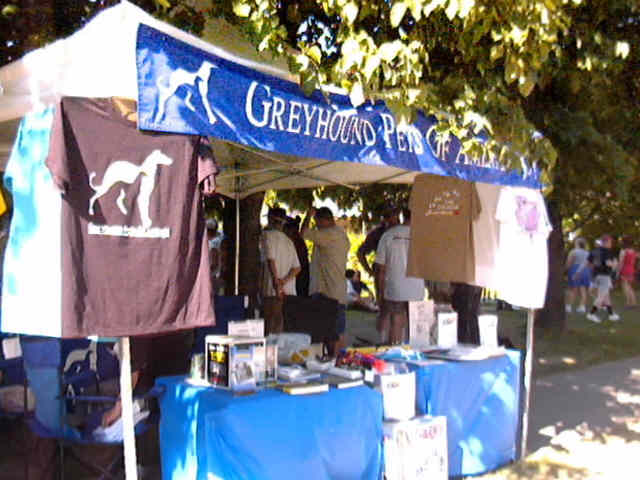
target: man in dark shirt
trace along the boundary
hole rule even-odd
[[[600,245],[591,252],[587,260],[593,269],[594,279],[593,284],[597,291],[597,296],[590,311],[587,315],[587,319],[596,323],[601,323],[602,320],[597,316],[598,309],[606,309],[609,321],[619,321],[620,317],[614,312],[611,306],[610,291],[613,285],[612,280],[612,276],[617,266],[617,259],[612,249],[613,243],[613,238],[607,234],[603,234],[600,239]]]
[[[366,272],[376,281],[375,268],[375,263],[371,266],[366,257],[371,252],[376,252],[380,239],[386,230],[399,224],[399,212],[397,208],[393,207],[389,207],[383,212],[382,221],[377,227],[368,233],[364,241],[359,248],[357,252],[357,256],[360,263]],[[376,282],[375,287],[376,298],[383,298]]]

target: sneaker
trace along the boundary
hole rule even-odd
[[[571,313],[572,311],[572,306],[570,305],[565,305],[565,312],[567,313]]]
[[[586,315],[586,317],[587,319],[595,323],[600,323],[603,321],[594,313],[590,313]]]
[[[584,305],[580,305],[576,310],[577,313],[585,313],[586,311],[586,307]]]
[[[620,321],[620,318],[618,314],[614,312],[612,312],[608,317],[609,320],[615,322]]]

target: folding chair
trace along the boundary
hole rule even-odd
[[[24,405],[26,402],[23,397],[26,393],[24,390],[25,378],[22,355],[18,352],[14,352],[16,356],[12,354],[6,355],[5,350],[11,350],[8,348],[10,342],[18,341],[18,337],[13,335],[0,334],[0,420],[14,420],[22,416],[24,412]]]
[[[109,346],[102,344],[92,344],[86,340],[37,339],[23,343],[26,374],[36,393],[37,400],[35,414],[27,418],[27,427],[39,438],[55,441],[58,447],[44,467],[47,472],[54,468],[57,459],[60,478],[64,480],[65,466],[65,457],[70,458],[83,467],[99,475],[101,479],[118,479],[117,472],[124,455],[118,455],[105,467],[80,454],[73,447],[89,445],[122,446],[122,439],[110,440],[96,434],[95,428],[100,425],[103,414],[120,397],[100,394],[100,384],[106,380],[119,377],[119,368],[113,368],[114,357]],[[136,435],[141,435],[159,420],[157,416],[151,414],[136,425]],[[136,398],[136,402],[159,396],[160,390],[155,388]],[[26,463],[25,472],[30,468]],[[47,402],[43,407],[39,402]],[[29,461],[29,456],[24,460]]]

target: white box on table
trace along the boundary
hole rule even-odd
[[[205,339],[205,378],[209,384],[219,387],[236,391],[247,391],[255,389],[258,378],[258,370],[262,368],[264,375],[265,357],[265,338],[213,335],[207,335]]]
[[[385,466],[385,479],[390,480],[448,480],[448,455],[446,417],[442,416],[420,416],[410,420],[398,422],[384,422],[383,427],[384,438],[383,443]]]
[[[256,375],[258,383],[273,381],[277,380],[277,345],[272,342],[266,341],[264,352],[258,351],[258,360],[264,356],[263,363],[257,365]],[[264,338],[264,319],[255,318],[245,320],[228,322],[228,336],[235,336]]]
[[[382,393],[383,397],[384,420],[407,420],[414,417],[416,413],[415,407],[416,399],[416,381],[414,372],[406,373],[384,374],[376,375],[374,384],[376,389]]]

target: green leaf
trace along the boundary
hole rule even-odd
[[[394,4],[391,10],[390,17],[390,22],[392,27],[396,28],[401,22],[405,14],[407,9],[407,5],[403,1],[399,1]]]
[[[352,25],[357,18],[359,9],[357,5],[353,2],[349,2],[343,7],[342,12],[342,17],[346,20],[348,25]]]
[[[2,11],[2,15],[8,17],[17,13],[19,9],[16,5],[10,4],[3,7]]]
[[[306,71],[309,65],[309,57],[304,54],[300,54],[295,57],[298,70],[302,72]]]
[[[322,55],[321,51],[319,47],[315,45],[308,49],[306,53],[316,64],[320,64],[322,60]]]
[[[528,97],[534,89],[536,83],[536,79],[534,73],[528,73],[528,74],[520,77],[518,83],[518,88],[520,92],[524,97]]]
[[[234,13],[239,17],[243,17],[244,18],[249,17],[249,16],[251,12],[251,7],[249,4],[245,3],[238,2],[234,2],[233,9]],[[165,1],[167,0],[157,0],[166,3],[169,3]]]
[[[373,73],[379,66],[381,60],[379,54],[374,54],[368,56],[366,60],[365,65],[363,69],[363,73],[367,81],[369,81]]]
[[[164,8],[165,9],[169,9],[171,6],[170,2],[166,0],[155,0],[157,4]]]
[[[360,66],[364,56],[359,44],[355,39],[349,37],[343,44],[341,50],[342,55],[343,59],[343,68],[348,69],[354,65]]]
[[[446,14],[449,19],[449,20],[453,20],[458,12],[459,8],[459,1],[457,0],[449,0],[449,3],[445,11]]]
[[[420,20],[422,16],[423,0],[407,0],[408,4],[408,8],[410,9],[412,15],[416,21]]]
[[[399,53],[402,47],[402,43],[400,41],[396,40],[397,41],[384,43],[380,46],[379,51],[380,57],[385,61],[389,63],[393,61]]]
[[[629,54],[630,50],[630,46],[628,42],[624,41],[617,41],[615,47],[615,55],[616,57],[620,57],[624,59],[626,59]]]
[[[490,54],[490,58],[493,63],[504,55],[504,44],[500,43],[491,47]]]
[[[436,8],[440,7],[446,3],[446,0],[433,0],[425,6],[423,10],[424,17],[428,17]]]
[[[361,82],[357,80],[352,86],[349,95],[352,105],[355,107],[362,105],[365,101],[363,86]]]
[[[475,0],[459,0],[459,9],[458,13],[459,17],[464,19],[475,5]]]

